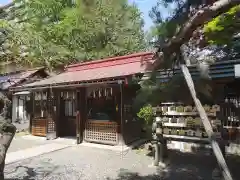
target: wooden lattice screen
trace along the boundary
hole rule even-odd
[[[117,130],[118,126],[117,123],[113,122],[107,122],[91,121],[87,121],[86,123],[84,137],[85,140],[91,142],[95,142],[114,145],[118,144],[118,135]]]
[[[50,133],[55,132],[56,126],[55,128],[55,123],[50,117],[47,121],[47,132]]]
[[[54,106],[56,106],[56,101],[55,97],[54,97],[52,92],[50,93],[49,93],[47,101],[47,105],[48,109],[47,108],[48,116],[49,117],[51,117],[47,119],[47,133],[51,133],[56,132],[55,117]]]
[[[32,120],[32,134],[36,136],[46,136],[46,122],[48,122],[44,119],[40,119],[36,118]]]

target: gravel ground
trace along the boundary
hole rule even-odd
[[[33,179],[40,180],[84,180],[155,180],[160,179],[179,180],[179,176],[183,180],[210,180],[212,171],[216,164],[213,157],[209,156],[198,156],[189,154],[173,152],[170,153],[170,166],[164,170],[149,166],[152,164],[152,158],[143,154],[143,153],[135,151],[130,151],[124,154],[108,150],[80,146],[76,146],[54,152],[20,162],[8,165],[5,168],[5,176],[6,180],[29,180]],[[231,163],[231,170],[234,174],[236,179],[240,179],[240,173],[238,167],[240,163],[236,161],[236,157],[232,158],[229,158]]]

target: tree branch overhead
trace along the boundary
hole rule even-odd
[[[200,26],[201,26],[206,22],[213,18],[214,18],[223,13],[234,6],[240,3],[240,0],[218,0],[218,1],[213,4],[213,5],[205,7],[199,10],[193,17],[189,19],[187,23],[181,27],[178,33],[170,40],[158,48],[157,55],[157,59],[153,64],[151,68],[152,70],[156,70],[160,68],[160,64],[164,61],[164,57],[171,57],[172,54],[179,51],[181,45],[190,40],[194,31]]]
[[[0,7],[0,12],[14,5],[14,2],[12,2],[5,5],[1,6]]]

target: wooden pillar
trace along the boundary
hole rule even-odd
[[[56,127],[56,136],[59,137],[60,125],[60,112],[61,112],[60,110],[61,100],[60,98],[61,94],[60,90],[56,90],[55,92],[56,100],[56,105],[55,103],[56,109],[56,113],[55,111],[56,115],[56,120],[55,118],[56,125],[55,123]]]
[[[124,120],[124,116],[123,112],[124,114],[123,108],[124,104],[123,95],[124,94],[123,91],[124,90],[123,86],[123,82],[121,81],[119,81],[118,84],[119,84],[118,89],[119,87],[119,93],[117,95],[117,102],[118,110],[117,114],[118,124],[118,144],[125,144],[124,135],[124,127],[125,123]]]
[[[84,132],[86,120],[87,113],[86,110],[87,110],[86,105],[87,107],[86,100],[86,87],[82,87],[77,90],[77,102],[76,100],[77,112],[76,121],[77,143],[78,144],[82,142],[84,138]]]
[[[77,90],[76,95],[76,113],[77,111],[76,116],[76,136],[77,144],[80,144],[81,139],[80,138],[80,90]]]
[[[52,110],[51,112],[52,108],[51,110],[52,106],[51,108],[52,104],[52,99],[50,99],[50,89],[47,89],[47,101],[46,99],[47,103],[47,111],[48,111],[46,119],[46,134],[47,140],[50,133],[49,132],[49,119],[51,118],[53,121],[52,116]],[[41,110],[43,107],[43,101],[45,100],[41,99]],[[43,90],[41,93],[42,93],[45,91]]]
[[[33,92],[31,92],[30,97],[30,103],[31,101],[30,105],[31,107],[30,112],[30,116],[29,131],[31,135],[32,133],[32,122],[34,118],[34,109],[35,97]]]

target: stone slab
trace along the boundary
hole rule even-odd
[[[121,145],[123,146],[119,145],[113,146],[109,145],[99,144],[93,143],[83,142],[83,143],[78,145],[78,147],[84,146],[85,147],[97,148],[109,150],[120,152],[125,152],[131,149],[129,148],[131,147],[129,147],[125,145]]]
[[[71,146],[71,145],[55,143],[50,143],[52,144],[47,144],[34,147],[22,150],[17,151],[15,152],[7,153],[5,161],[5,164],[9,164],[26,159],[38,156],[44,154],[52,152],[59,150],[64,149]]]

